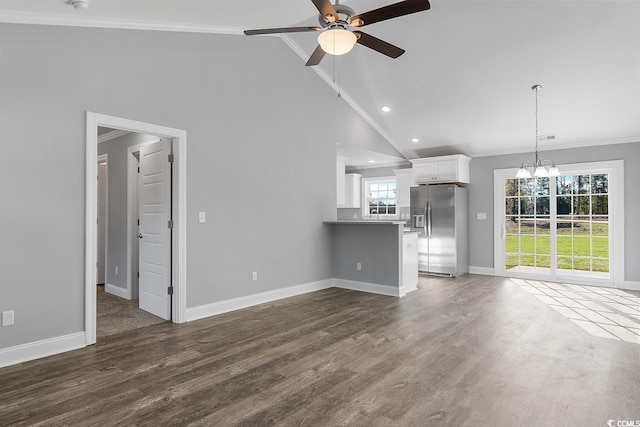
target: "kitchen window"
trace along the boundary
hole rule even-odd
[[[380,178],[368,178],[363,179],[364,188],[363,197],[363,216],[368,217],[382,217],[397,216],[396,185],[396,181],[395,177],[384,177]]]

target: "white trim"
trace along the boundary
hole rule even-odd
[[[105,292],[125,299],[130,300],[132,299],[131,290],[132,289],[127,289],[114,285],[108,283],[106,284],[105,285]]]
[[[129,20],[117,18],[101,18],[83,15],[34,14],[33,12],[20,12],[2,11],[0,14],[0,22],[7,23],[41,25],[118,29],[127,29],[157,31],[218,34],[243,35],[243,29],[235,27],[227,27],[215,25],[204,25],[184,23],[179,24],[168,22],[154,21]]]
[[[186,321],[192,321],[215,315],[237,310],[294,296],[325,289],[333,287],[333,279],[327,279],[321,281],[313,282],[255,294],[240,297],[186,309]]]
[[[186,303],[186,223],[186,160],[187,136],[186,131],[87,111],[86,116],[86,161],[85,242],[85,324],[86,344],[90,345],[96,342],[96,228],[97,194],[95,180],[97,165],[97,128],[101,126],[173,139],[174,165],[174,174],[177,178],[174,182],[174,199],[173,216],[174,220],[173,251],[174,255],[173,264],[173,322],[180,323],[185,321]]]
[[[493,268],[481,267],[473,266],[469,266],[469,273],[471,274],[486,275],[491,275],[491,276],[495,275],[495,269]]]
[[[3,349],[0,349],[0,368],[25,362],[69,351],[85,347],[85,332],[78,332],[71,334],[19,345]]]
[[[398,170],[402,170],[406,169],[411,170],[412,164],[407,160],[403,160],[396,162],[380,163],[361,165],[346,165],[345,167],[347,173],[356,173],[360,170],[372,169],[393,168],[397,168]],[[410,168],[406,168],[407,165]]]
[[[502,229],[505,214],[504,191],[504,179],[516,177],[517,168],[494,170],[494,269],[497,275],[506,277],[531,278],[553,281],[566,281],[621,288],[625,286],[624,216],[624,160],[612,160],[604,161],[558,165],[561,173],[580,174],[607,173],[609,177],[609,187],[610,203],[609,218],[611,226],[610,231],[611,235],[609,257],[611,264],[611,277],[608,281],[596,278],[587,278],[572,276],[561,276],[552,272],[552,276],[535,275],[519,272],[504,272],[504,258]]]
[[[621,288],[624,289],[631,290],[640,291],[640,281],[624,281],[622,284]]]
[[[104,281],[105,285],[107,281],[107,276],[109,268],[109,253],[108,255],[109,247],[109,167],[108,154],[97,155],[97,162],[99,163],[105,161],[107,167],[105,171],[105,206],[104,231],[105,235],[104,244],[105,244],[104,251]],[[96,236],[96,245],[97,243],[97,234]],[[98,173],[96,169],[96,174]],[[97,215],[97,209],[96,212]],[[96,259],[97,262],[97,256]]]
[[[98,143],[101,143],[109,141],[120,137],[128,134],[131,132],[120,130],[114,130],[107,133],[98,136]]]
[[[372,293],[397,297],[401,297],[405,295],[405,292],[403,287],[390,286],[358,281],[335,278],[334,281],[334,287],[339,288]]]

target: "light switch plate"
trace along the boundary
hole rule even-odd
[[[487,214],[485,213],[477,213],[477,220],[486,220],[487,218]]]
[[[199,223],[205,223],[206,221],[206,213],[204,211],[200,211],[202,212],[199,212]]]
[[[2,326],[10,326],[14,325],[14,311],[4,311],[6,312],[2,312]]]

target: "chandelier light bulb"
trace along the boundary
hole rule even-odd
[[[548,172],[549,176],[560,176],[561,174],[558,168],[555,165],[551,167]]]
[[[531,174],[529,170],[523,167],[519,169],[516,175],[516,178],[521,179],[531,178]]]
[[[544,166],[541,165],[536,167],[534,174],[535,177],[545,177],[549,176],[549,172],[547,170]]]

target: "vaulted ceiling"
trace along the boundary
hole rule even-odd
[[[335,89],[338,83],[344,97],[392,145],[407,158],[456,153],[464,153],[473,156],[534,150],[535,101],[531,86],[539,83],[540,135],[555,135],[555,142],[541,142],[541,150],[611,143],[640,142],[640,1],[527,1],[431,0],[431,10],[367,26],[363,31],[406,49],[406,53],[395,61],[357,44],[349,54],[338,57],[326,56],[315,72]],[[206,0],[91,0],[88,10],[75,10],[63,0],[0,0],[0,22],[16,22],[125,28],[140,28],[238,34],[244,29],[317,24],[317,12],[310,0],[251,0],[226,2]],[[300,68],[316,46],[316,33],[298,33],[284,37],[283,41],[301,56]],[[394,2],[378,0],[351,0],[343,2],[359,13]],[[379,109],[383,104],[392,108],[388,114]]]

